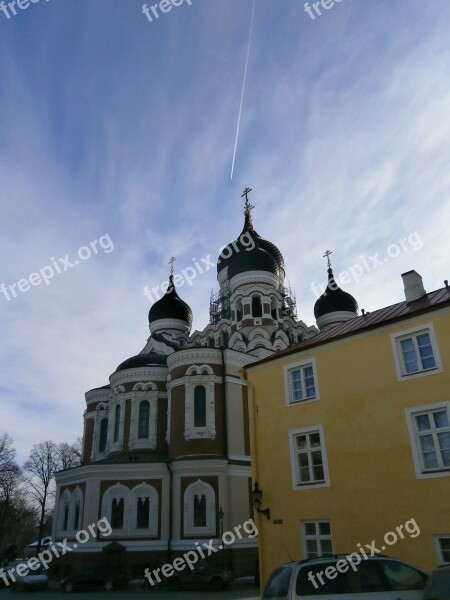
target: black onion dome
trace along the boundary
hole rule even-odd
[[[353,296],[339,288],[336,282],[331,267],[328,270],[328,285],[325,291],[316,302],[314,308],[314,314],[316,319],[332,312],[345,311],[357,314],[358,312],[358,306],[357,302]]]
[[[167,366],[167,360],[166,356],[155,353],[143,353],[132,357],[123,362],[117,367],[116,372],[117,372],[133,368],[147,367],[152,366]]]
[[[163,319],[174,319],[186,322],[191,327],[193,318],[192,311],[188,304],[181,299],[177,293],[173,281],[173,277],[171,274],[170,279],[169,288],[162,298],[153,304],[149,312],[149,323],[150,323]]]
[[[284,259],[278,248],[271,242],[262,238],[253,228],[250,215],[246,215],[244,227],[239,237],[235,241],[230,243],[222,252],[226,257],[219,256],[217,267],[218,274],[228,265],[228,280],[240,273],[254,270],[267,271],[275,274],[284,276],[285,270]],[[247,237],[244,245],[241,237],[245,234],[252,238],[255,245],[250,251]]]

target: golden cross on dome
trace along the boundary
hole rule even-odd
[[[332,268],[331,267],[330,255],[333,253],[331,252],[333,251],[327,250],[323,256],[327,258],[328,266],[328,268]]]
[[[174,274],[174,263],[176,260],[176,258],[172,256],[170,260],[169,261],[170,266],[171,264],[171,268],[170,275],[173,276]]]
[[[241,197],[245,197],[245,207],[244,214],[248,219],[250,231],[253,227],[252,222],[252,216],[251,212],[254,207],[255,209],[254,205],[253,205],[249,202],[248,195],[252,190],[251,188],[246,187]]]

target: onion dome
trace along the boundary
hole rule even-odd
[[[193,318],[192,311],[188,304],[181,299],[178,295],[175,288],[173,273],[169,276],[169,286],[166,292],[162,298],[153,304],[149,312],[149,321],[151,333],[158,331],[181,330],[189,333],[191,327]]]
[[[331,325],[346,321],[357,316],[358,312],[358,305],[356,299],[350,294],[342,290],[335,281],[330,262],[328,270],[328,284],[326,289],[316,302],[314,308],[314,313],[318,327],[322,330]]]
[[[167,366],[167,357],[156,353],[143,353],[132,357],[123,362],[117,367],[116,372],[123,371],[128,369],[137,368],[157,366]]]
[[[251,211],[253,207],[249,202],[247,197],[245,207],[245,221],[243,229],[239,237],[234,241],[229,243],[223,250],[217,262],[217,266],[218,276],[228,266],[228,279],[231,280],[234,276],[244,272],[253,271],[267,271],[274,274],[283,279],[285,274],[285,268],[283,256],[277,247],[271,242],[262,238],[255,230],[253,226]],[[252,190],[246,189],[247,193]]]

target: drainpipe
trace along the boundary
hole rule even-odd
[[[225,350],[223,346],[221,348],[223,378],[222,383],[223,412],[223,421],[224,443],[224,454],[228,459],[228,441],[227,430],[228,432],[227,423],[227,406],[226,399],[227,401],[226,386],[226,377],[225,354]]]
[[[167,550],[167,562],[170,563],[172,562],[172,549],[171,545],[173,532],[172,520],[173,516],[173,474],[169,459],[166,464],[168,469],[170,478],[169,479],[169,530]]]

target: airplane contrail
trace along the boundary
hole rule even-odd
[[[238,140],[239,134],[241,117],[245,90],[249,58],[252,38],[253,30],[254,19],[256,0],[253,0],[253,4],[251,20],[249,36],[247,52],[244,74],[241,96],[239,112],[236,133],[234,148],[233,158],[231,172],[231,181],[233,177],[235,163]]]

